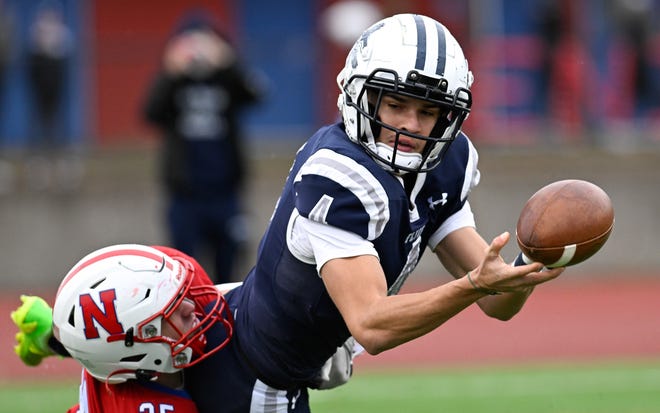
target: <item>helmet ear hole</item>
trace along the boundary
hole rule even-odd
[[[105,281],[105,278],[103,278],[98,281],[90,286],[89,288],[91,289],[95,289],[101,284]]]
[[[75,328],[75,307],[72,307],[69,314],[68,320],[68,324],[73,327]]]
[[[134,355],[128,356],[120,359],[120,362],[133,363],[137,363],[144,359],[146,356],[146,354],[136,354]],[[156,363],[159,364],[161,363]]]

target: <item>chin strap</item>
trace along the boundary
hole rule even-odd
[[[109,393],[113,393],[112,390],[113,385],[110,381],[112,377],[117,375],[130,373],[134,374],[137,380],[144,381],[146,382],[155,380],[158,377],[159,373],[155,371],[142,369],[135,370],[125,369],[120,369],[115,371],[114,371],[107,376],[105,380],[105,385],[106,389]],[[125,381],[129,379],[124,379]]]
[[[407,152],[397,151],[394,165],[391,161],[394,156],[394,148],[382,142],[378,142],[376,145],[376,152],[381,158],[386,159],[389,163],[384,163],[387,167],[392,168],[400,167],[414,169],[418,169],[421,165],[423,159],[421,154]]]

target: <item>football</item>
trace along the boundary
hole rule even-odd
[[[523,254],[532,261],[540,262],[549,268],[575,265],[591,257],[603,246],[611,234],[615,220],[613,206],[607,193],[597,185],[584,180],[568,179],[554,182],[545,186],[532,195],[522,208],[516,227],[516,240]]]

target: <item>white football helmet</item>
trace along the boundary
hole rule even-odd
[[[87,255],[72,268],[61,283],[57,293],[53,310],[54,334],[73,357],[81,363],[94,378],[114,384],[131,379],[153,379],[160,373],[172,373],[197,363],[226,345],[233,334],[233,319],[226,301],[214,286],[192,286],[195,266],[180,258],[173,259],[156,249],[140,245],[128,244],[106,247]],[[193,299],[198,321],[190,331],[182,331],[169,320],[184,299]],[[215,324],[225,329],[226,340],[213,348],[206,348],[205,332]],[[161,334],[164,323],[168,323],[181,336],[177,338],[166,337]],[[201,302],[215,304],[209,309],[201,309]]]
[[[468,63],[458,42],[442,24],[428,17],[415,14],[399,14],[379,21],[366,30],[353,46],[347,57],[345,66],[336,79],[341,91],[338,101],[338,107],[342,115],[348,137],[363,146],[369,155],[385,168],[397,173],[429,171],[439,164],[448,146],[455,138],[470,111],[472,100],[470,88],[474,78],[468,68]],[[420,99],[437,105],[442,109],[440,118],[429,136],[417,135],[384,123],[377,116],[382,95],[392,93]],[[400,134],[428,141],[422,154],[408,153],[396,150]],[[397,133],[394,148],[375,141],[382,127]]]

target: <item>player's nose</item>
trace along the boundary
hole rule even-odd
[[[400,129],[404,130],[411,133],[419,134],[421,130],[421,123],[418,113],[413,109],[408,109],[403,115],[401,121]]]

